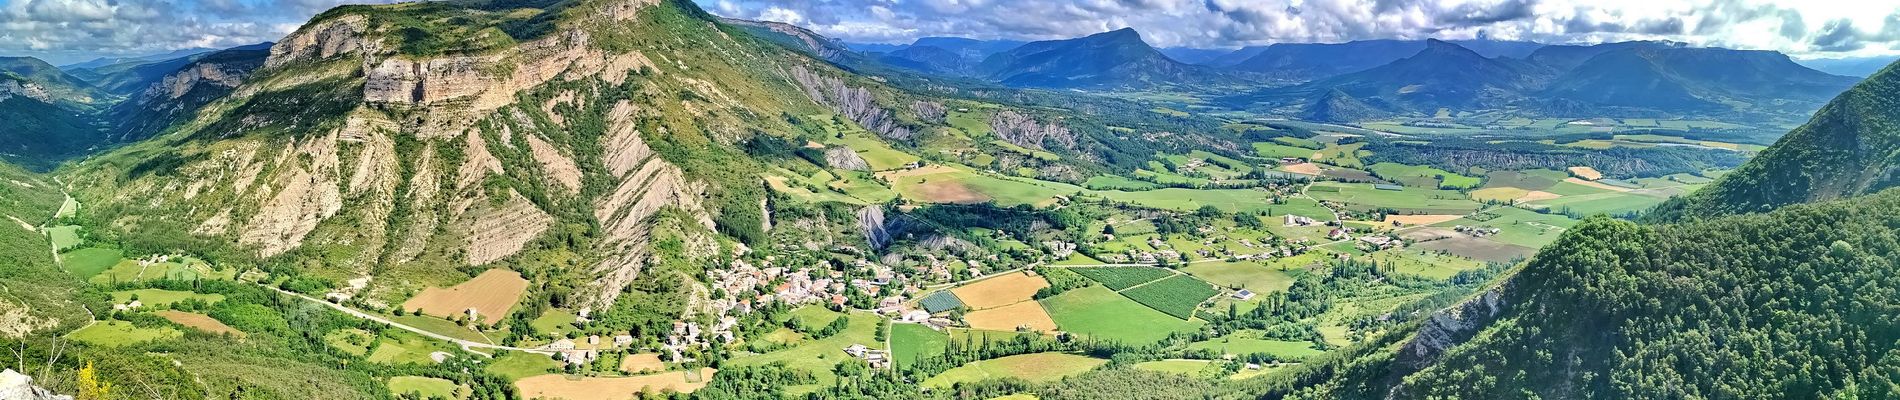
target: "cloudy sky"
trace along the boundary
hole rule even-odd
[[[1584,43],[1636,39],[1669,39],[1700,45],[1779,50],[1807,58],[1900,53],[1900,0],[1102,0],[694,0],[709,11],[724,16],[795,23],[848,41],[901,43],[923,36],[956,36],[1037,40],[1071,37],[1126,27],[1137,28],[1153,45],[1222,48],[1281,42],[1328,42],[1380,38],[1520,39],[1559,43]],[[32,55],[58,63],[76,62],[102,55],[149,54],[190,47],[227,47],[279,39],[313,14],[338,4],[373,2],[384,0],[0,0],[0,55]]]

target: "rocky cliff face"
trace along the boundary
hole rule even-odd
[[[41,86],[33,83],[11,80],[0,82],[0,101],[17,96],[31,99],[42,102],[51,102],[50,94]]]
[[[1073,148],[1076,144],[1076,137],[1067,127],[1058,122],[1044,122],[1011,110],[994,113],[990,121],[991,128],[1002,139],[1016,145],[1031,148]]]
[[[1413,338],[1400,349],[1395,361],[1395,365],[1416,371],[1432,365],[1445,351],[1466,341],[1493,321],[1510,306],[1502,295],[1506,289],[1501,287],[1483,292],[1473,299],[1433,314],[1423,324]]]
[[[73,396],[58,394],[46,389],[33,385],[31,377],[17,372],[9,368],[0,372],[0,399],[19,400],[73,400]]]
[[[831,108],[866,129],[884,138],[894,140],[909,140],[913,135],[912,129],[902,125],[894,118],[891,111],[879,105],[871,91],[863,87],[855,87],[845,83],[842,78],[819,74],[801,66],[792,71],[792,75],[814,102]]]

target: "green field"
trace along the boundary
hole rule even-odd
[[[1226,354],[1252,354],[1261,353],[1270,354],[1284,360],[1298,360],[1306,357],[1319,355],[1325,352],[1313,348],[1313,342],[1287,341],[1230,336],[1226,337],[1216,338],[1190,344],[1189,349],[1206,349]]]
[[[1427,166],[1420,166],[1391,163],[1376,163],[1367,167],[1367,170],[1382,178],[1398,182],[1410,186],[1428,188],[1457,189],[1474,188],[1483,183],[1481,178],[1467,176]]]
[[[498,354],[483,369],[490,373],[497,375],[512,381],[531,376],[540,375],[555,371],[561,366],[560,362],[555,360],[548,356],[529,353],[511,351]]]
[[[97,346],[112,347],[162,339],[176,338],[182,336],[181,332],[168,327],[145,328],[137,327],[129,322],[113,320],[104,320],[72,332],[66,336],[70,339]]]
[[[490,339],[476,331],[440,317],[411,315],[403,316],[384,316],[393,321],[439,334],[459,339],[485,343],[492,343]]]
[[[416,394],[423,398],[456,398],[459,387],[455,382],[446,379],[416,376],[399,376],[390,378],[387,385],[392,393],[399,395],[410,393]]]
[[[1157,184],[1145,181],[1133,179],[1118,175],[1099,175],[1089,179],[1085,182],[1084,186],[1092,190],[1115,190],[1138,191],[1155,189],[1160,187]]]
[[[1539,248],[1555,240],[1566,229],[1579,222],[1561,214],[1545,214],[1513,207],[1501,207],[1484,212],[1490,219],[1479,221],[1467,217],[1438,224],[1435,226],[1448,227],[1460,225],[1490,227],[1498,228],[1500,233],[1485,237],[1498,242],[1534,248]]]
[[[1061,330],[1072,333],[1091,336],[1099,339],[1114,340],[1129,344],[1144,344],[1156,342],[1173,332],[1188,331],[1198,328],[1203,323],[1196,321],[1184,321],[1140,304],[1104,287],[1090,286],[1071,290],[1041,301]]]
[[[66,225],[64,226],[51,227],[45,229],[55,249],[59,251],[63,251],[71,249],[80,245],[84,242],[80,237],[78,232],[80,227],[76,225]]]
[[[790,347],[768,353],[734,358],[729,363],[742,366],[752,366],[783,362],[790,368],[807,371],[819,377],[821,384],[828,384],[836,378],[833,369],[838,363],[852,358],[841,350],[854,344],[862,344],[877,350],[883,348],[883,344],[875,339],[879,316],[867,313],[851,313],[848,328],[834,335],[820,339],[798,341]],[[804,320],[822,320],[821,325],[830,323],[832,319],[827,319],[815,312],[805,311]],[[827,313],[831,311],[816,308]],[[814,307],[805,307],[800,311]]]
[[[949,338],[947,334],[933,330],[923,324],[891,324],[890,339],[893,360],[901,367],[926,357],[941,354],[948,346]]]
[[[1190,319],[1197,308],[1210,298],[1220,293],[1212,284],[1186,275],[1177,275],[1120,292],[1139,303],[1184,320]]]
[[[1154,190],[1134,192],[1120,191],[1096,191],[1092,193],[1114,201],[1128,202],[1147,207],[1185,211],[1193,211],[1207,205],[1211,205],[1225,212],[1259,212],[1274,207],[1270,201],[1272,196],[1267,192],[1251,189],[1199,189],[1166,188]]]
[[[215,303],[223,300],[225,296],[218,294],[202,294],[185,291],[176,291],[157,289],[137,289],[139,290],[116,291],[111,293],[112,301],[116,303],[126,303],[130,301],[132,296],[136,294],[143,307],[164,308],[174,303],[188,299],[195,298],[208,303]]]
[[[358,356],[366,356],[369,352],[368,346],[375,340],[375,334],[361,329],[348,328],[340,329],[329,332],[324,335],[324,342],[330,346],[346,353]]]
[[[1148,282],[1174,275],[1171,271],[1165,269],[1150,267],[1076,267],[1069,270],[1101,283],[1110,289],[1117,291]]]
[[[88,247],[61,254],[61,261],[66,269],[74,275],[82,279],[86,279],[99,274],[119,263],[122,258],[122,251],[115,249],[92,247]]]
[[[908,163],[919,161],[918,157],[892,148],[884,142],[864,132],[851,132],[843,135],[839,142],[857,152],[870,166],[873,171],[880,171],[900,168]]]
[[[1059,353],[1036,353],[1011,356],[974,362],[951,369],[925,380],[922,385],[933,388],[946,388],[958,383],[963,383],[1010,377],[1036,382],[1052,381],[1084,372],[1106,363],[1107,360],[1078,355]]]
[[[1315,149],[1304,148],[1277,143],[1257,142],[1252,144],[1256,154],[1262,157],[1277,159],[1286,158],[1292,158],[1307,159],[1312,157],[1316,153]]]
[[[550,309],[541,316],[531,321],[530,325],[538,332],[563,335],[569,332],[578,330],[572,325],[579,317],[573,313],[564,310],[554,309]]]
[[[170,261],[143,265],[137,260],[124,259],[108,269],[91,277],[88,281],[97,284],[107,284],[157,279],[185,280],[206,279],[228,280],[235,278],[237,270],[229,268],[220,270],[202,260],[188,257],[173,257]]]
[[[1470,258],[1431,251],[1425,251],[1406,248],[1397,248],[1370,253],[1372,260],[1382,267],[1389,268],[1399,273],[1438,279],[1448,279],[1460,272],[1484,267],[1484,263]]]
[[[1374,188],[1372,184],[1364,184],[1329,182],[1321,182],[1313,185],[1307,194],[1319,200],[1332,201],[1351,205],[1360,210],[1389,209],[1422,214],[1467,214],[1480,208],[1481,204],[1470,200],[1462,193],[1455,191],[1405,187],[1400,190],[1383,190]]]
[[[1255,262],[1239,261],[1237,262],[1215,262],[1191,264],[1181,269],[1185,272],[1208,282],[1225,287],[1246,289],[1259,293],[1285,290],[1291,286],[1294,279],[1282,270],[1272,269]]]
[[[1525,190],[1546,190],[1567,178],[1568,174],[1562,171],[1541,169],[1537,170],[1507,171],[1495,171],[1488,173],[1484,187],[1489,188],[1517,188]]]
[[[400,364],[417,364],[426,365],[435,363],[429,354],[438,351],[448,351],[448,349],[440,346],[437,341],[412,334],[386,332],[384,337],[375,348],[370,351],[366,359],[370,362],[395,365]]]
[[[1609,192],[1589,195],[1568,196],[1555,199],[1532,202],[1531,205],[1546,207],[1555,212],[1566,212],[1584,216],[1599,214],[1621,215],[1627,213],[1637,213],[1646,211],[1663,202],[1663,198],[1630,193]]]

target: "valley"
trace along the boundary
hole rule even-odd
[[[1439,39],[1283,44],[1195,55],[1154,48],[1132,27],[1064,40],[1023,41],[934,38],[876,46],[835,41],[798,25],[720,17],[686,0],[455,1],[336,6],[272,44],[59,66],[28,58],[0,60],[0,227],[0,334],[26,387],[87,398],[564,399],[1618,398],[1892,396],[1889,324],[1896,178],[1892,114],[1900,72],[1883,70],[1863,81],[1807,69],[1780,53],[1644,41],[1572,45]],[[1751,364],[1763,354],[1788,354],[1788,362]]]

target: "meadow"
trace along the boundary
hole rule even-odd
[[[1186,331],[1198,328],[1203,322],[1183,320],[1142,305],[1100,285],[1071,290],[1041,301],[1062,331],[1108,340],[1114,340],[1129,344],[1144,344],[1156,342],[1173,332]]]
[[[957,383],[965,383],[1009,377],[1035,382],[1047,382],[1078,374],[1107,363],[1105,359],[1062,353],[1034,353],[972,362],[943,372],[924,381],[923,386],[934,388],[947,388]]]

